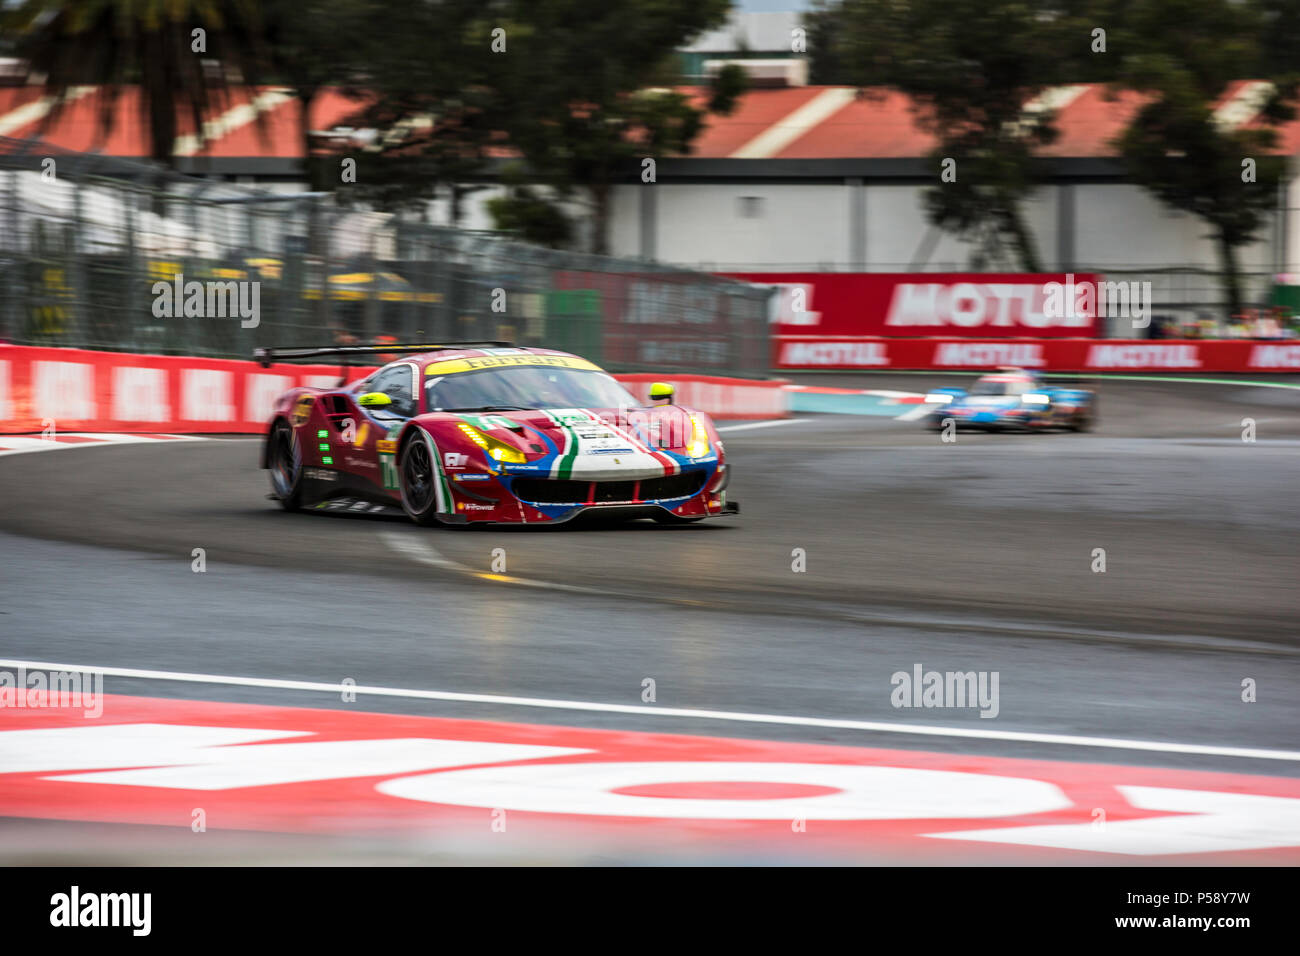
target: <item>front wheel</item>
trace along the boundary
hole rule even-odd
[[[287,422],[280,418],[273,426],[267,438],[267,460],[273,495],[286,511],[298,511],[302,504],[302,451],[295,432]]]
[[[399,463],[399,481],[403,508],[411,519],[421,526],[437,525],[437,488],[438,476],[430,443],[423,431],[418,429],[402,447]]]
[[[1078,432],[1088,432],[1096,425],[1096,416],[1094,411],[1076,413],[1068,427],[1071,431]]]

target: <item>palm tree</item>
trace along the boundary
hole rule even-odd
[[[58,119],[71,88],[84,85],[97,86],[97,135],[103,139],[111,129],[120,97],[126,85],[139,84],[139,107],[149,133],[150,157],[173,166],[179,114],[189,113],[197,137],[203,139],[203,121],[226,102],[233,82],[257,84],[267,58],[258,4],[252,0],[22,0],[8,15],[17,55],[27,61],[29,78],[42,77],[55,104],[42,121],[42,132]]]

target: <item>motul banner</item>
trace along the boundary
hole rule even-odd
[[[1058,339],[1036,341],[1008,340],[852,338],[829,341],[813,336],[781,336],[775,341],[774,366],[781,369],[828,369],[977,370],[1009,365],[1046,371],[1172,372],[1191,373],[1217,372],[1300,372],[1300,343],[1274,341]]]
[[[731,277],[775,287],[771,317],[776,335],[845,336],[954,336],[979,338],[1002,337],[1090,337],[1100,332],[1095,298],[1084,291],[1096,288],[1096,274],[902,273],[729,273]]]
[[[0,345],[0,433],[38,432],[51,427],[61,431],[220,433],[258,433],[266,428],[276,397],[296,386],[336,387],[345,371],[349,382],[364,377],[372,368],[358,366],[274,364],[265,369],[250,361]],[[789,410],[780,384],[694,375],[626,376],[635,395],[647,388],[650,379],[677,384],[679,402],[715,416],[728,418],[783,417]]]

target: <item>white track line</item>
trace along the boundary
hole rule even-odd
[[[1252,748],[1012,731],[945,727],[888,722],[837,719],[607,703],[366,686],[356,686],[322,682],[217,675],[115,667],[100,667],[36,661],[0,659],[0,666],[38,671],[92,672],[111,677],[336,693],[347,691],[378,696],[596,712],[857,730],[872,732],[1041,743],[1099,748],[1222,756],[1254,759],[1300,761],[1300,752]]]
[[[180,443],[212,440],[201,436],[182,436],[159,433],[148,434],[93,432],[60,432],[61,437],[85,438],[89,441],[67,443],[32,435],[14,435],[0,434],[0,457],[38,452],[86,448],[108,447],[125,444],[147,444]]]
[[[745,424],[717,427],[716,430],[720,433],[732,432],[777,426],[796,423],[800,419],[794,418],[771,420]]]
[[[938,407],[937,404],[931,404],[921,403],[911,410],[895,417],[899,421],[912,421],[923,417],[931,412],[934,408]]]
[[[382,541],[393,550],[417,562],[444,570],[465,574],[486,580],[544,589],[606,597],[618,597],[617,593],[600,589],[522,578],[506,574],[481,571],[445,557],[431,545],[417,537],[418,532],[403,534],[391,531],[381,531],[379,535]]]

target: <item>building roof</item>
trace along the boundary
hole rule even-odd
[[[898,92],[838,86],[808,86],[747,91],[729,116],[708,115],[689,157],[693,160],[907,160],[925,157],[935,145],[934,137],[919,125],[910,100]],[[277,87],[236,88],[217,116],[205,124],[208,140],[200,144],[188,116],[179,117],[177,155],[232,160],[296,160],[301,158],[298,100]],[[1138,93],[1111,94],[1098,83],[1053,88],[1026,106],[1028,111],[1045,106],[1056,110],[1057,141],[1041,150],[1045,157],[1061,159],[1102,159],[1115,157],[1113,142],[1143,102]],[[148,156],[147,133],[136,88],[125,87],[116,107],[113,126],[107,138],[99,139],[96,88],[76,88],[60,117],[42,136],[53,148],[132,158]],[[41,136],[40,123],[50,109],[42,88],[33,86],[0,87],[0,136],[22,139]],[[335,90],[325,90],[312,104],[311,129],[325,132],[346,126],[364,104]],[[1224,124],[1249,125],[1257,121],[1260,83],[1240,80],[1229,88],[1216,111]],[[1292,156],[1300,152],[1300,119],[1281,126],[1278,151]],[[698,103],[704,102],[705,90],[682,88]],[[255,120],[260,112],[267,120],[260,130]]]
[[[74,87],[57,120],[43,132],[40,128],[52,105],[41,86],[0,87],[0,135],[22,140],[39,136],[58,149],[82,152],[98,151],[110,156],[140,158],[149,156],[147,125],[142,114],[139,87],[125,85],[113,109],[113,120],[107,137],[99,136],[100,87]],[[207,141],[200,145],[189,114],[179,113],[176,155],[221,157],[302,158],[299,127],[300,105],[283,87],[235,87],[221,103],[216,114],[204,123]],[[328,130],[343,124],[365,104],[346,97],[336,90],[326,89],[313,101],[310,118],[312,130]],[[266,116],[261,130],[256,121],[259,113]]]
[[[936,139],[919,124],[911,99],[895,91],[832,86],[811,86],[780,90],[753,90],[742,97],[735,111],[728,117],[710,116],[691,156],[700,158],[759,159],[905,159],[925,156],[936,146]],[[1043,156],[1057,158],[1108,158],[1116,156],[1115,141],[1141,106],[1144,97],[1132,92],[1109,93],[1103,84],[1077,84],[1050,89],[1026,106],[1028,112],[1045,107],[1056,111],[1057,140],[1040,151]],[[1229,87],[1216,110],[1221,122],[1235,127],[1257,122],[1261,83],[1240,80]],[[1300,151],[1300,119],[1280,128],[1278,151],[1293,155]]]

